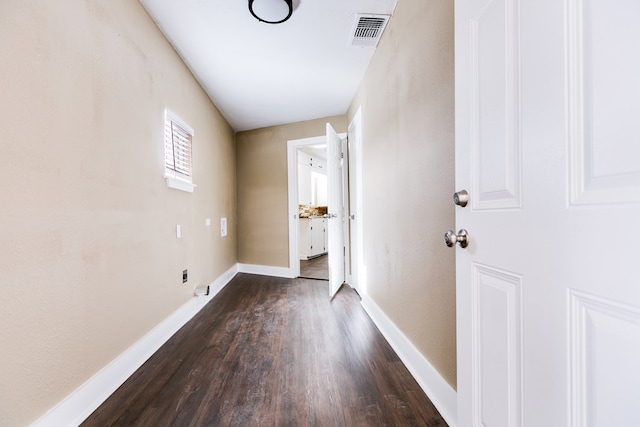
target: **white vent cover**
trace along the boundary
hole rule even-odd
[[[349,44],[353,46],[376,47],[390,17],[390,15],[357,14],[355,20]]]

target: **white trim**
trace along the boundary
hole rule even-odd
[[[165,108],[164,113],[165,111],[165,115],[164,117],[165,121],[168,119],[176,123],[186,131],[193,137],[195,135],[193,127],[192,127],[188,124],[181,118],[173,112],[167,108]]]
[[[191,182],[178,178],[165,175],[165,179],[168,187],[171,188],[188,192],[193,192],[196,185]]]
[[[210,295],[192,298],[124,352],[117,357],[39,419],[31,425],[36,427],[53,426],[76,426],[81,423],[96,409],[165,343],[184,325],[204,307],[238,272],[238,265],[236,264],[210,284]]]
[[[344,271],[343,279],[345,283],[351,284],[352,280],[351,272],[352,268],[351,259],[350,215],[351,213],[349,209],[350,203],[350,189],[349,182],[350,166],[348,140],[348,132],[345,137],[341,137],[342,163],[341,171],[340,175],[341,177],[340,181],[342,205],[342,221],[343,251],[344,255],[343,259]],[[357,287],[353,287],[357,290]]]
[[[172,168],[167,168],[166,163],[166,146],[167,142],[166,138],[167,126],[167,122],[171,122],[174,123],[191,136],[191,143],[193,145],[194,129],[178,116],[170,110],[166,108],[164,110],[163,133],[163,145],[165,154],[164,165],[165,172],[164,176],[168,187],[171,188],[187,192],[193,192],[196,186],[193,182],[193,157],[191,160],[190,171],[190,175],[183,174]],[[190,149],[192,158],[193,156],[193,146],[191,145]]]
[[[258,265],[246,264],[238,264],[238,271],[241,273],[253,274],[269,276],[288,278],[294,278],[298,276],[292,275],[292,269],[285,267],[279,267]]]
[[[387,340],[440,413],[450,427],[457,427],[457,393],[411,342],[374,302],[364,293],[361,304],[370,317]]]
[[[287,141],[288,188],[289,248],[289,270],[287,274],[276,274],[277,276],[294,278],[300,276],[300,259],[298,243],[299,241],[298,218],[298,163],[297,152],[298,148],[326,144],[327,140],[326,134],[319,136]],[[343,140],[347,137],[347,133],[341,133],[337,135]]]
[[[326,136],[321,136],[292,140],[287,141],[288,188],[289,248],[289,272],[287,277],[298,277],[300,274],[299,252],[298,207],[299,203],[298,198],[298,161],[297,152],[298,148],[322,144],[326,144]]]
[[[348,283],[360,293],[366,293],[366,287],[363,279],[362,281],[364,263],[363,256],[364,249],[363,238],[363,201],[362,196],[363,192],[362,141],[362,108],[359,106],[351,122],[348,127],[348,151],[349,175],[351,178],[349,182],[348,192],[349,204],[350,209],[349,214],[355,216],[355,220],[347,219],[350,224],[353,231],[348,237],[350,242],[351,256],[351,273]],[[351,241],[351,236],[355,234],[354,241]]]
[[[229,269],[209,285],[209,294],[203,304],[203,306],[210,300],[214,297],[235,277],[239,271],[238,264],[236,263]]]

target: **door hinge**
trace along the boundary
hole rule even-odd
[[[340,154],[340,159],[344,159],[344,154],[342,151]]]

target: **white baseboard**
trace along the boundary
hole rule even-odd
[[[365,310],[406,366],[410,372],[438,410],[450,427],[457,427],[457,393],[444,379],[439,373],[377,305],[366,295],[362,295],[361,303]]]
[[[49,411],[32,425],[38,427],[77,426],[81,423],[96,409],[167,341],[172,336],[207,304],[238,272],[238,265],[236,264],[224,273],[210,285],[210,295],[194,297],[159,324],[142,338],[101,370]]]
[[[294,278],[295,276],[292,269],[288,267],[278,267],[258,265],[246,264],[238,264],[240,273],[244,273],[262,275],[278,277],[290,278]]]
[[[204,302],[203,306],[223,289],[235,276],[239,272],[237,263],[228,270],[216,279],[210,286],[210,294],[206,297],[207,301]]]

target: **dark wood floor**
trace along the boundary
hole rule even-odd
[[[308,260],[300,260],[300,277],[305,278],[317,279],[324,280],[329,280],[328,256],[327,254]]]
[[[85,421],[84,426],[411,426],[446,426],[445,422],[360,306],[357,294],[345,285],[333,300],[329,302],[327,282],[303,279],[288,279],[238,274],[205,308],[180,330],[101,406]]]

